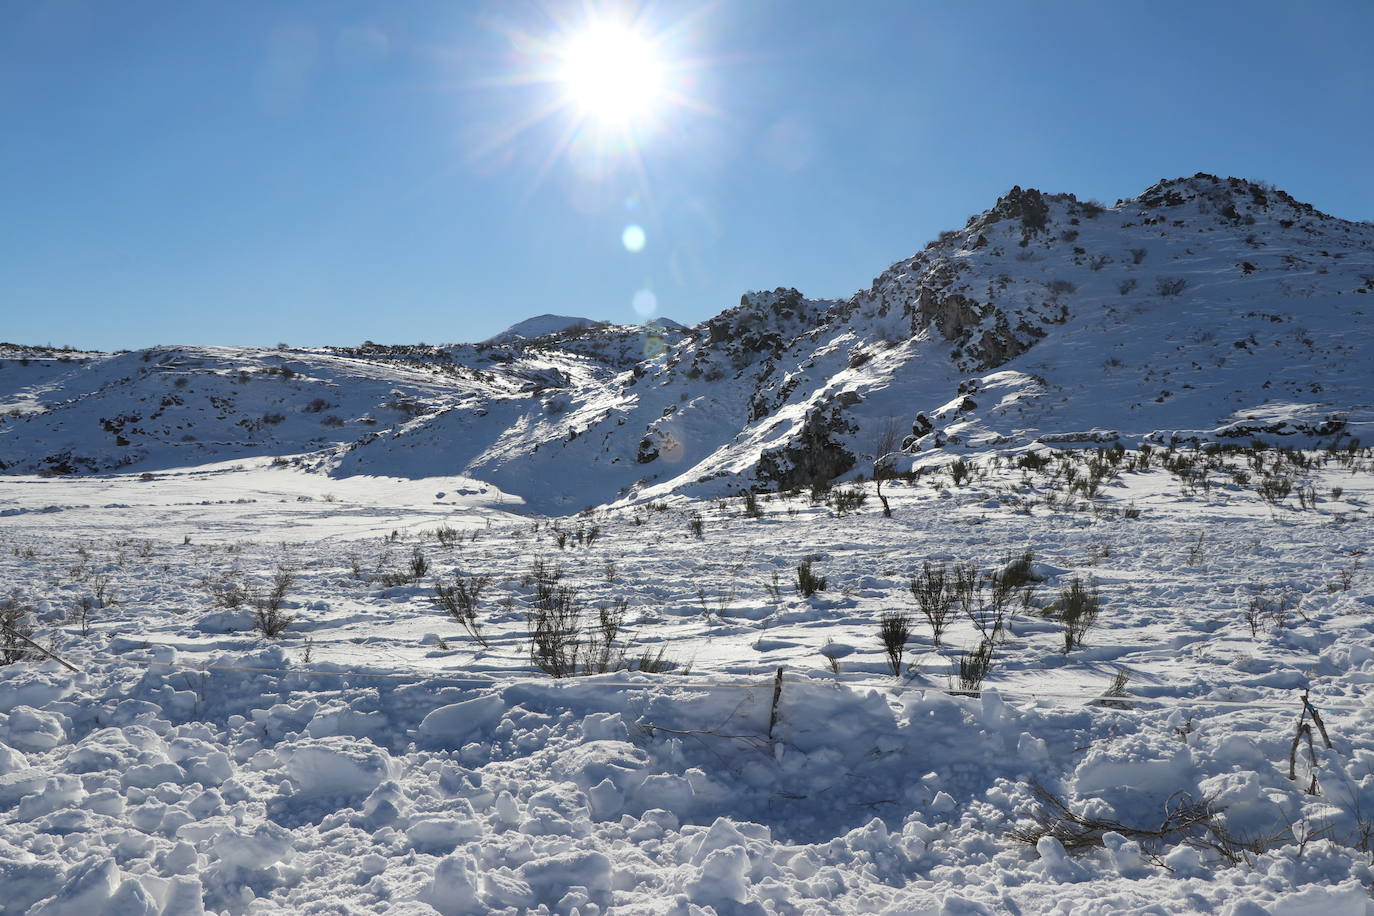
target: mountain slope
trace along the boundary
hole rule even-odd
[[[65,371],[34,369],[61,357],[30,353],[27,379],[15,355],[0,358],[0,402],[22,413],[0,425],[0,462],[10,472],[76,472],[155,466],[243,454],[307,454],[307,465],[338,476],[460,474],[490,481],[542,510],[556,511],[625,498],[719,494],[871,472],[880,441],[904,447],[890,462],[899,467],[990,449],[1023,449],[1039,442],[1246,441],[1256,437],[1299,444],[1369,435],[1374,416],[1370,313],[1374,289],[1374,226],[1334,218],[1263,184],[1202,175],[1163,182],[1110,207],[1019,187],[846,300],[812,300],[789,288],[745,295],[737,306],[693,328],[562,327],[549,334],[541,317],[521,333],[478,345],[288,351],[189,348],[81,358]]]

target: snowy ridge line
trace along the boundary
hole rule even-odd
[[[201,665],[179,662],[166,662],[93,655],[78,660],[152,669],[158,667],[188,671],[229,671],[301,677],[321,676],[370,678],[425,683],[467,684],[478,687],[504,688],[521,684],[539,684],[564,687],[578,686],[623,689],[691,689],[718,688],[771,689],[774,683],[770,677],[755,681],[727,680],[670,680],[661,682],[589,680],[585,678],[492,679],[434,674],[412,669],[406,673],[379,673],[350,670],[290,669],[212,664]],[[1124,708],[1118,704],[1144,703],[1168,707],[1200,706],[1245,709],[1271,705],[1274,698],[1246,701],[1228,701],[1204,698],[1118,696],[1090,693],[1007,691],[995,688],[970,691],[866,681],[819,681],[793,672],[793,679],[802,679],[807,685],[878,689],[906,693],[915,691],[940,693],[947,696],[976,698],[986,694],[994,697],[1033,700],[1077,700],[1114,708]],[[1333,710],[1356,712],[1374,712],[1374,704],[1315,703],[1308,700],[1318,711]]]

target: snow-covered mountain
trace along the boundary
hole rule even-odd
[[[526,338],[543,337],[567,331],[577,331],[606,325],[606,322],[600,322],[587,318],[543,314],[519,322],[482,342],[487,344],[506,343]]]
[[[475,345],[266,350],[182,346],[108,355],[8,346],[0,351],[0,468],[12,473],[158,469],[242,456],[282,455],[331,475],[466,475],[493,483],[544,511],[677,493],[705,496],[871,472],[880,450],[896,468],[982,451],[1026,449],[1038,442],[1247,441],[1258,438],[1303,445],[1368,435],[1374,422],[1374,361],[1369,314],[1374,299],[1374,225],[1332,217],[1260,183],[1201,175],[1159,183],[1111,207],[1015,187],[988,210],[891,267],[847,300],[813,300],[790,288],[744,295],[740,304],[693,328],[609,326],[544,315]]]

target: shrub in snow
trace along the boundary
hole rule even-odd
[[[866,492],[857,484],[851,487],[835,489],[831,494],[830,501],[838,516],[843,516],[860,509],[866,500]]]
[[[892,675],[896,677],[900,674],[905,645],[910,636],[910,618],[907,614],[899,612],[888,612],[883,614],[880,620],[880,636]]]
[[[33,627],[29,622],[32,609],[21,603],[16,594],[0,602],[0,665],[9,665],[21,660],[33,651],[26,640],[33,635]]]
[[[944,632],[953,614],[954,608],[954,595],[949,585],[948,571],[943,564],[933,568],[929,563],[925,563],[921,573],[909,582],[909,588],[921,612],[931,626],[934,645],[939,646]]]
[[[971,692],[978,691],[991,666],[993,655],[993,640],[983,639],[975,650],[962,652],[959,661],[959,682],[961,690]]]
[[[536,591],[533,608],[527,615],[530,659],[537,668],[556,678],[576,675],[580,648],[581,614],[574,588],[558,584],[556,579],[542,577],[535,584]]]
[[[282,606],[286,593],[294,583],[294,572],[286,566],[279,566],[272,578],[272,588],[266,596],[254,600],[254,626],[264,637],[273,638],[281,634],[294,620],[296,616],[283,612]]]
[[[1293,481],[1290,477],[1280,474],[1265,474],[1257,485],[1257,491],[1263,500],[1277,506],[1293,492]]]
[[[465,628],[475,641],[485,648],[489,645],[480,631],[480,623],[477,616],[477,609],[480,596],[490,581],[488,576],[474,576],[464,577],[455,573],[454,584],[450,586],[436,580],[434,603]]]
[[[813,561],[809,558],[799,564],[796,571],[796,583],[797,591],[804,597],[809,597],[818,592],[826,589],[827,581],[826,577],[814,575],[813,566]]]
[[[1171,297],[1180,295],[1186,288],[1188,284],[1187,279],[1182,277],[1159,277],[1156,281],[1156,293],[1162,297]]]
[[[1095,585],[1085,586],[1081,579],[1075,577],[1067,587],[1062,590],[1056,607],[1063,624],[1064,649],[1066,653],[1083,645],[1083,639],[1089,629],[1095,624],[1100,608],[1100,597]]]

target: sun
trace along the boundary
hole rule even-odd
[[[627,127],[636,122],[651,117],[664,95],[664,64],[653,40],[624,25],[606,22],[593,24],[569,37],[562,51],[559,77],[569,102],[585,116],[605,126]]]
[[[671,140],[687,136],[687,128],[702,118],[724,118],[724,114],[705,100],[718,61],[700,54],[704,12],[669,20],[651,14],[647,5],[631,16],[626,5],[618,14],[598,9],[596,0],[583,0],[582,15],[564,16],[574,4],[548,9],[541,23],[498,23],[511,54],[495,73],[473,84],[475,88],[503,90],[510,101],[490,123],[481,125],[482,141],[471,146],[470,157],[488,163],[516,161],[515,148],[524,137],[536,138],[545,151],[541,162],[527,161],[532,193],[552,173],[555,165],[564,162],[581,187],[621,182],[628,191],[621,199],[652,208],[654,196],[646,163],[650,149],[665,158],[678,152]],[[621,240],[628,252],[644,248],[640,220],[634,220]]]

